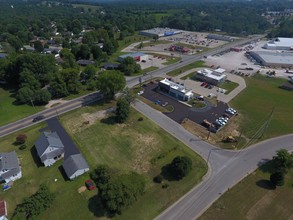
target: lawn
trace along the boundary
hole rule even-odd
[[[0,87],[0,126],[13,122],[28,116],[36,113],[44,109],[44,107],[42,106],[35,106],[35,108],[30,105],[17,105],[15,104],[14,91],[12,90],[7,90]]]
[[[287,80],[275,78],[267,78],[258,74],[253,77],[246,79],[247,88],[242,92],[230,103],[232,107],[239,111],[243,117],[240,130],[243,130],[243,134],[250,139],[257,131],[265,121],[269,119],[269,116],[273,109],[272,117],[268,127],[263,135],[262,139],[265,139],[293,132],[293,116],[292,111],[293,107],[292,96],[292,92],[281,89],[278,87]]]
[[[163,130],[155,124],[134,110],[131,110],[131,115],[127,123],[119,125],[115,124],[110,120],[98,118],[97,112],[102,109],[107,109],[115,103],[106,103],[97,105],[84,107],[61,116],[61,121],[76,143],[92,169],[98,164],[107,164],[112,168],[124,172],[129,172],[134,171],[139,173],[144,176],[147,181],[147,185],[145,194],[120,216],[116,217],[118,219],[152,219],[162,211],[200,182],[207,169],[206,165],[202,159],[191,150]],[[0,139],[1,152],[16,150],[22,166],[23,177],[19,180],[15,181],[13,188],[4,192],[0,192],[0,197],[6,200],[8,204],[8,211],[10,219],[16,205],[36,191],[41,183],[45,183],[49,186],[50,190],[56,194],[56,198],[51,207],[37,218],[40,219],[93,219],[99,216],[100,211],[96,202],[97,196],[97,190],[91,191],[86,191],[80,194],[76,191],[84,185],[84,181],[89,178],[89,174],[86,174],[73,181],[66,181],[59,169],[63,161],[59,161],[51,167],[38,167],[38,163],[34,161],[35,155],[33,145],[39,135],[39,129],[47,126],[43,123]],[[154,184],[151,179],[156,175],[160,173],[160,168],[171,161],[176,155],[187,155],[193,160],[193,169],[191,173],[180,182],[174,181],[169,182],[169,189],[162,189],[160,184]],[[15,137],[18,133],[24,133],[28,135],[27,145],[27,149],[18,151],[18,147],[13,144]],[[83,124],[86,116],[97,117],[97,121],[93,121],[93,124],[87,125]],[[141,117],[145,118],[142,122],[137,120]]]
[[[165,40],[155,40],[157,41],[153,40],[152,41],[147,43],[143,43],[143,47],[153,46],[154,45],[165,44],[169,44],[172,42]],[[137,46],[135,46],[135,48],[139,49],[139,45]]]
[[[225,82],[219,85],[219,87],[226,90],[226,94],[225,92],[226,95],[230,93],[232,91],[239,86],[239,84],[231,81],[226,80]]]
[[[285,186],[272,190],[269,185],[269,173],[265,171],[270,170],[270,164],[266,164],[247,177],[227,192],[210,207],[198,220],[204,220],[223,219],[227,220],[242,219],[252,219],[256,220],[269,219],[288,219],[292,218],[293,212],[292,206],[293,200],[292,182],[293,180],[293,169],[286,175]]]
[[[184,72],[194,68],[205,67],[205,62],[203,61],[197,61],[195,62],[190,64],[178,69],[176,69],[167,73],[168,76],[176,76]]]

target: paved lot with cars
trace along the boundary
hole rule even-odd
[[[217,118],[223,115],[228,107],[229,107],[226,103],[222,102],[218,102],[216,107],[212,106],[209,106],[201,111],[198,111],[198,109],[189,107],[188,105],[182,103],[167,95],[159,93],[155,89],[159,86],[155,83],[148,83],[144,88],[144,93],[141,95],[145,98],[155,103],[162,105],[166,103],[173,106],[174,110],[172,112],[164,113],[166,115],[175,121],[179,123],[183,123],[181,122],[186,118],[187,118],[197,123],[202,125],[203,120],[207,120],[210,122],[215,122]]]

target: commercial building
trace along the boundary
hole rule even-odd
[[[182,30],[167,28],[154,28],[152,29],[140,31],[140,34],[145,36],[154,37],[158,37],[158,38],[162,37],[171,36],[177,34],[179,34],[183,32]]]
[[[131,57],[136,61],[148,60],[148,55],[144,53],[138,52],[134,53],[126,54],[119,56],[117,60],[120,62],[123,62],[124,59],[128,57]]]
[[[198,80],[202,81],[215,85],[217,85],[224,82],[226,80],[227,76],[224,74],[225,70],[226,69],[219,68],[215,70],[213,70],[205,69],[197,71],[195,76]]]
[[[229,42],[234,41],[232,40],[234,39],[229,36],[222,35],[216,34],[208,34],[207,37],[207,39],[211,39],[216,40],[227,41]]]
[[[275,38],[267,42],[264,46],[265,49],[276,50],[292,50],[293,48],[293,38],[287,38],[277,37],[279,38]]]
[[[194,95],[191,89],[186,89],[184,86],[171,81],[165,78],[165,79],[160,81],[159,84],[159,89],[164,92],[165,92],[174,97],[180,100],[184,101],[188,101],[193,98]]]
[[[287,52],[279,52],[261,51],[251,51],[250,50],[249,55],[253,58],[259,63],[264,66],[279,67],[285,67],[285,68],[289,67],[293,67],[293,53]]]
[[[183,53],[189,53],[190,49],[182,46],[173,45],[169,47],[170,52],[171,51],[175,51]]]

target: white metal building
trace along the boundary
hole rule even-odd
[[[205,69],[197,71],[196,75],[196,79],[215,85],[217,85],[224,82],[226,80],[227,76],[224,74],[225,70],[226,69],[219,68],[215,70],[213,70]]]
[[[182,33],[183,31],[178,29],[164,28],[154,28],[152,29],[140,31],[140,33],[141,35],[153,37],[156,36],[160,38],[160,37],[171,36],[173,35]]]
[[[280,37],[273,39],[267,42],[264,46],[265,49],[276,50],[292,50],[293,48],[293,38],[287,38]]]
[[[249,54],[252,57],[263,66],[282,67],[293,67],[293,53],[287,52],[278,52],[260,51],[250,51]]]
[[[172,96],[178,99],[183,101],[187,101],[193,98],[194,95],[192,90],[190,89],[186,89],[184,86],[171,81],[165,78],[159,82],[159,86],[160,90],[161,90],[168,93]]]

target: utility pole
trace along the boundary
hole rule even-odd
[[[37,112],[35,106],[31,97],[30,96],[30,100],[32,105],[35,112],[36,114]]]
[[[54,106],[57,117],[57,119],[60,120],[60,119],[56,106],[55,108]]]
[[[260,137],[262,138],[264,134],[267,130],[272,119],[272,118],[274,111],[275,107],[274,106],[270,114],[268,119],[265,124],[265,126],[262,133]]]

